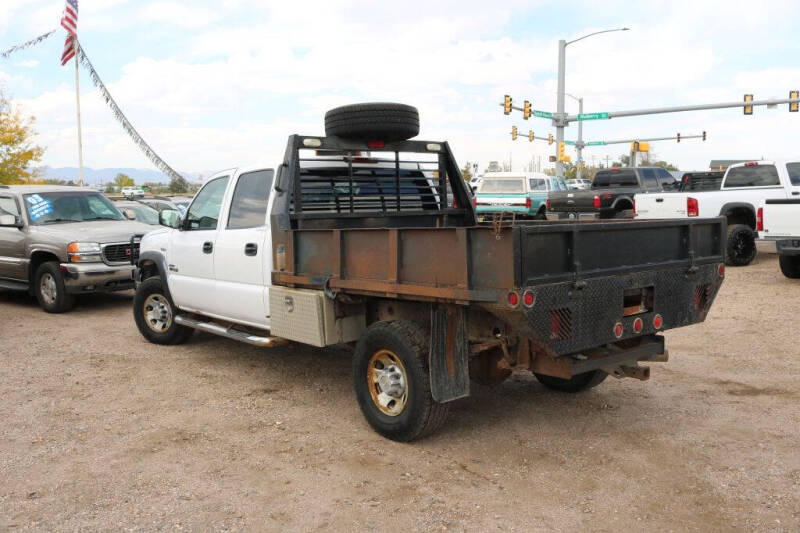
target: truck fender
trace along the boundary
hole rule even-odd
[[[738,218],[739,216],[745,219],[738,222],[740,223],[747,224],[753,229],[755,229],[756,216],[755,214],[756,210],[753,205],[745,202],[731,202],[723,205],[720,211],[719,215],[727,218],[731,215],[736,214]]]
[[[431,392],[434,400],[439,403],[449,402],[469,395],[469,345],[466,312],[459,306],[449,305],[436,308],[431,310],[431,331],[429,361]]]
[[[159,274],[165,284],[167,280],[168,268],[167,269],[166,259],[163,254],[155,251],[149,250],[140,253],[136,266],[136,280],[140,282],[147,278],[142,277],[146,271],[146,267],[151,264],[154,264]]]
[[[633,199],[630,197],[625,196],[621,196],[616,199],[613,203],[611,207],[616,210],[617,207],[620,202],[626,201],[630,204],[632,209],[633,203]]]

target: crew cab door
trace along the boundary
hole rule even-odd
[[[16,227],[0,227],[0,278],[22,281],[28,281],[27,270],[28,262],[25,258],[25,233]],[[0,195],[0,215],[14,215],[18,220],[22,220],[19,205],[14,197],[10,195]]]
[[[233,192],[220,224],[220,228],[216,241],[214,259],[215,292],[216,296],[213,314],[221,318],[262,328],[269,328],[268,289],[272,268],[271,239],[267,224],[267,215],[269,196],[273,181],[274,172],[271,168],[240,172],[232,186]]]
[[[209,310],[214,306],[214,256],[220,214],[231,173],[223,173],[211,178],[197,194],[188,209],[180,231],[172,231],[170,241],[170,248],[168,253],[169,287],[174,302],[180,308],[201,312]]]
[[[786,165],[789,181],[789,186],[788,190],[789,192],[788,198],[800,200],[800,162],[788,162]]]

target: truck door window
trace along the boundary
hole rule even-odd
[[[776,167],[773,165],[754,165],[748,166],[734,167],[729,169],[727,177],[724,184],[724,188],[743,187],[778,186],[780,183]]]
[[[529,181],[529,187],[531,191],[547,191],[547,183],[545,179],[541,178],[530,178]]]
[[[800,186],[800,162],[793,163],[788,163],[787,168],[790,179],[792,185],[796,186]]]
[[[663,169],[657,169],[656,171],[657,175],[660,185],[663,190],[677,190],[680,184],[680,182],[671,174],[667,170]]]
[[[20,213],[16,201],[11,197],[0,197],[0,215],[12,215],[18,218],[20,217]]]
[[[232,200],[227,229],[241,229],[258,227],[265,225],[268,197],[273,178],[273,170],[262,170],[241,175],[237,181]]]
[[[186,222],[184,228],[189,231],[196,230],[207,230],[216,229],[222,202],[229,178],[225,176],[213,180],[209,182],[198,192],[187,213],[186,218]]]
[[[655,169],[650,169],[646,168],[640,170],[642,178],[642,186],[646,189],[657,189],[659,186],[656,176],[656,173]]]

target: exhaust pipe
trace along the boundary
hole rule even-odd
[[[622,375],[619,377],[625,377],[634,378],[643,381],[647,381],[650,377],[650,367],[632,366],[622,366],[622,365],[618,368]]]

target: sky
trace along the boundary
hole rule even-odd
[[[518,104],[530,99],[535,110],[556,110],[557,43],[599,30],[628,26],[632,31],[596,35],[566,47],[566,91],[583,98],[585,113],[741,100],[746,92],[759,98],[784,97],[800,86],[800,41],[797,37],[798,1],[585,1],[559,2],[506,0],[502,2],[459,0],[391,2],[215,0],[176,1],[80,0],[79,35],[83,48],[117,102],[144,138],[173,168],[196,174],[248,164],[280,164],[289,134],[323,135],[325,110],[342,104],[370,101],[397,101],[417,106],[421,117],[420,139],[449,141],[459,163],[511,160],[516,171],[538,156],[544,165],[555,149],[544,141],[510,140],[511,125],[517,125],[522,139],[531,128],[538,137],[556,132],[548,120],[503,114],[499,104],[506,93]],[[707,130],[708,140],[664,141],[650,145],[658,156],[686,170],[707,168],[710,160],[800,156],[797,145],[800,116],[783,105],[776,109],[756,108],[753,116],[744,116],[739,108],[584,122],[584,141],[697,134]],[[74,65],[59,66],[65,31],[60,29],[50,40],[0,60],[0,85],[27,114],[35,115],[39,143],[46,148],[42,164],[56,167],[77,166],[76,115]],[[85,166],[153,168],[116,121],[83,69],[80,78]],[[0,2],[0,52],[58,27],[63,0],[15,0]],[[585,149],[587,163],[617,157],[628,148],[618,145]],[[566,139],[577,139],[575,122],[566,131]],[[567,112],[577,113],[577,103],[567,97]]]

